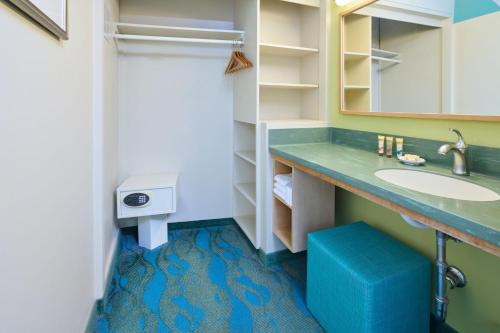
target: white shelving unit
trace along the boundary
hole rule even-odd
[[[256,184],[257,183],[254,182],[250,183],[239,183],[235,184],[236,189],[247,199],[255,206],[256,206]]]
[[[234,219],[245,234],[254,246],[257,247],[257,237],[256,220],[256,216],[254,215],[244,215],[240,216],[234,216]]]
[[[237,223],[253,244],[267,252],[277,251],[286,247],[273,235],[272,205],[272,183],[267,182],[272,175],[272,166],[268,148],[268,128],[279,128],[326,127],[328,116],[326,108],[326,16],[329,4],[327,0],[235,0],[235,29],[245,32],[245,43],[243,47],[245,54],[254,64],[254,68],[234,75],[235,92],[234,101],[234,166],[233,177],[234,197],[233,214]]]
[[[254,165],[256,165],[256,152],[254,151],[235,151],[234,154],[240,158]]]

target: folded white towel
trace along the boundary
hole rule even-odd
[[[291,173],[289,174],[280,174],[275,176],[274,178],[275,182],[280,184],[283,185],[291,184],[292,182],[292,175]]]
[[[283,191],[281,188],[277,188],[275,187],[272,191],[288,205],[291,206],[292,204],[292,193],[291,189]]]
[[[274,184],[274,188],[276,188],[283,192],[292,191],[292,184],[284,185],[283,185],[279,183],[275,182]]]

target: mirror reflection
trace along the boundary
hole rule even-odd
[[[437,1],[415,0],[399,0],[394,1],[377,1],[369,5],[343,16],[341,33],[342,41],[341,56],[343,69],[341,73],[342,91],[342,110],[346,112],[365,113],[469,115],[479,115],[500,116],[500,6],[493,0],[482,0],[492,4],[480,12],[472,12],[464,8],[464,1],[443,0]]]

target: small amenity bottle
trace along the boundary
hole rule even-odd
[[[393,142],[394,138],[390,136],[389,136],[387,137],[386,138],[386,155],[388,158],[392,158],[393,154]]]
[[[378,138],[378,152],[379,156],[383,156],[384,154],[384,150],[385,136],[381,135],[379,135]]]
[[[403,147],[404,139],[402,138],[396,138],[396,156],[399,158],[403,157]]]

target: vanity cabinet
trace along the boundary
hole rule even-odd
[[[335,187],[321,180],[276,160],[274,162],[274,175],[283,174],[292,174],[292,203],[290,206],[278,196],[273,193],[273,232],[291,252],[295,253],[303,251],[307,249],[307,237],[308,233],[332,227],[335,225]]]

